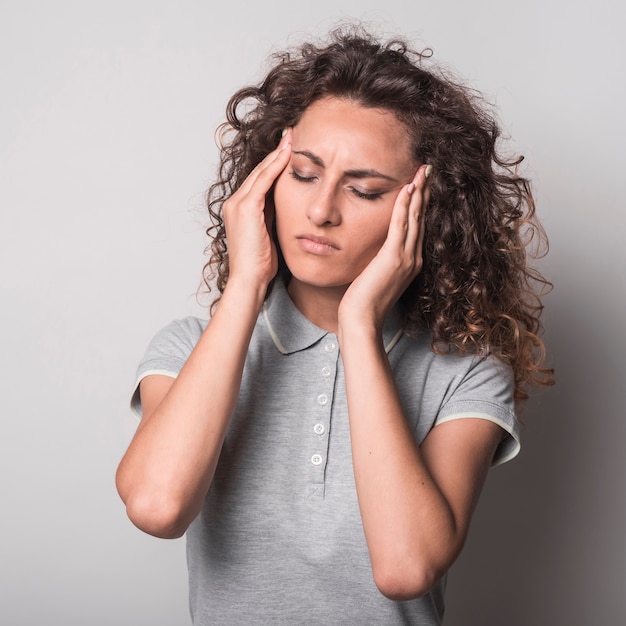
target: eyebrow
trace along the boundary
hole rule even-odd
[[[344,174],[348,177],[361,179],[364,178],[379,178],[393,182],[398,182],[396,179],[377,170],[373,169],[355,169],[351,170],[347,170]],[[293,153],[306,157],[316,165],[325,169],[325,163],[319,156],[307,150],[295,151]]]

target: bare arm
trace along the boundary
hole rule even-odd
[[[400,192],[392,217],[388,239],[377,256],[351,286],[342,300],[339,315],[339,338],[345,370],[354,470],[359,504],[375,580],[382,593],[393,599],[411,599],[429,591],[454,561],[465,540],[471,515],[502,432],[498,426],[481,419],[463,419],[436,426],[419,448],[403,414],[390,366],[382,344],[382,325],[386,313],[421,268],[423,212],[427,197],[425,170],[421,167],[414,181],[416,188],[406,187]],[[390,274],[398,278],[394,285],[388,280]]]
[[[278,149],[269,155],[251,174],[241,187],[223,206],[224,218],[229,240],[230,277],[218,308],[176,380],[161,376],[150,376],[142,381],[140,389],[144,417],[117,471],[117,486],[130,518],[139,528],[153,535],[170,538],[182,535],[201,509],[203,501],[212,481],[224,438],[236,403],[249,342],[269,283],[277,271],[277,256],[266,226],[265,197],[275,179],[289,161],[291,138],[289,133],[283,139]]]
[[[424,594],[434,586],[457,557],[465,540],[472,512],[502,432],[497,425],[482,419],[461,419],[445,423],[434,428],[419,448],[402,411],[387,357],[379,342],[355,333],[353,338],[343,336],[342,351],[345,366],[354,471],[360,509],[376,583],[384,594],[394,599],[408,599]]]

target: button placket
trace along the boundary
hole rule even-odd
[[[312,447],[309,454],[309,465],[311,469],[313,482],[319,485],[323,485],[327,460],[330,429],[330,418],[332,409],[335,378],[338,356],[338,345],[335,337],[328,335],[321,343],[321,351],[317,353],[321,358],[313,381],[315,392],[313,398],[314,405],[311,412],[312,421],[310,428]],[[323,490],[314,492],[323,496]]]

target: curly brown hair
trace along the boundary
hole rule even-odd
[[[274,65],[259,86],[248,86],[234,93],[227,106],[227,121],[218,129],[221,158],[217,180],[208,191],[210,258],[202,273],[209,291],[213,280],[219,292],[212,306],[216,305],[227,283],[229,271],[227,242],[221,211],[222,204],[242,183],[254,167],[279,144],[282,129],[296,125],[308,106],[326,96],[350,99],[361,106],[391,111],[406,127],[412,139],[413,159],[432,165],[430,202],[425,216],[424,268],[401,297],[408,333],[427,328],[432,332],[432,349],[439,353],[455,350],[481,355],[492,354],[513,367],[516,400],[527,399],[528,383],[553,384],[553,370],[544,366],[545,352],[540,333],[541,296],[552,286],[540,273],[527,265],[530,240],[547,245],[545,234],[537,220],[529,181],[517,172],[523,157],[506,158],[497,147],[501,132],[494,115],[478,93],[450,76],[449,72],[432,65],[430,48],[418,53],[399,37],[383,43],[356,26],[332,31],[328,44],[305,43],[295,50],[274,54]],[[288,273],[276,240],[279,251],[279,271]]]

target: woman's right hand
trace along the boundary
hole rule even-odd
[[[289,162],[291,153],[292,131],[289,129],[280,142],[277,148],[265,157],[248,176],[241,186],[223,205],[223,216],[227,239],[229,260],[229,280],[242,279],[243,284],[259,287],[264,290],[276,274],[278,267],[278,259],[276,247],[271,237],[273,214],[273,208],[266,206],[266,196],[277,178]]]
[[[277,251],[270,234],[273,209],[266,210],[266,197],[276,179],[286,166],[291,155],[291,132],[287,132],[277,147],[250,174],[241,186],[223,205],[224,222],[227,234],[230,269],[229,283],[214,314],[175,380],[154,373],[141,380],[140,390],[144,417],[117,471],[117,486],[130,518],[141,530],[160,537],[180,537],[201,510],[212,481],[222,447],[237,401],[250,340],[267,287],[277,270]]]

